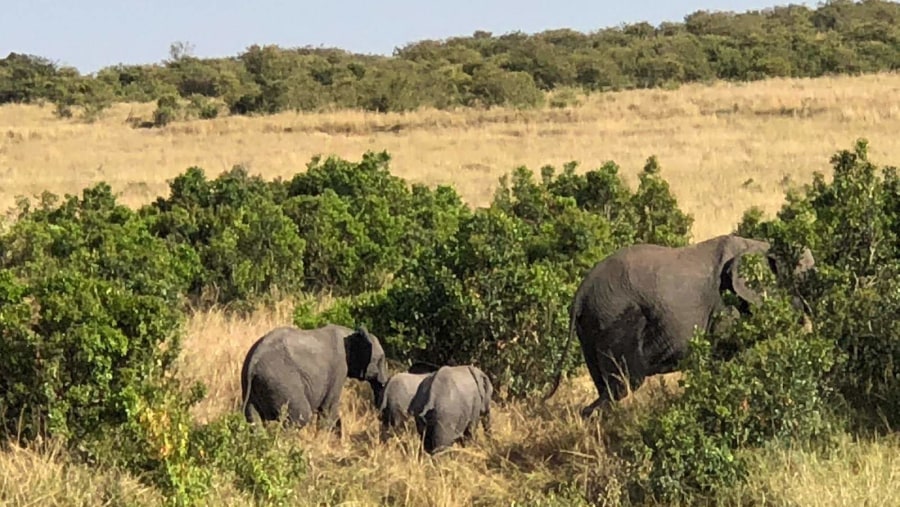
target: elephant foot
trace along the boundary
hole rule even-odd
[[[596,410],[603,407],[608,403],[608,399],[604,398],[599,398],[589,405],[582,408],[580,412],[582,419],[587,419],[591,417]]]
[[[582,419],[588,419],[593,413],[595,409],[594,405],[590,405],[583,407],[580,412],[580,415]]]

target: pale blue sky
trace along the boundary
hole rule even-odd
[[[324,0],[318,1],[238,0],[5,0],[0,11],[0,59],[12,51],[40,55],[86,73],[119,63],[154,63],[166,59],[171,42],[186,41],[193,44],[196,57],[233,56],[255,43],[294,47],[308,45],[338,47],[356,52],[390,54],[395,47],[423,39],[440,39],[485,30],[497,35],[517,30],[531,33],[554,28],[570,28],[585,32],[626,22],[647,21],[655,25],[662,21],[681,21],[685,15],[700,9],[742,11],[790,3],[786,0],[560,0],[550,1],[528,0],[418,0]],[[818,3],[797,0],[792,3],[814,7]]]

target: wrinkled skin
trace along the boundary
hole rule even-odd
[[[310,422],[315,412],[323,425],[341,434],[341,422],[339,412],[341,394],[346,378],[368,381],[372,388],[375,404],[380,403],[381,394],[387,379],[385,355],[378,339],[363,328],[356,329],[330,324],[310,331],[287,326],[275,328],[262,337],[250,348],[244,362],[241,374],[243,412],[248,422],[278,420],[281,408],[286,406],[287,422],[302,427]]]
[[[381,403],[379,407],[381,424],[382,423],[381,436],[383,442],[390,436],[390,431],[397,426],[406,422],[409,408],[419,386],[427,377],[431,376],[433,372],[416,373],[400,372],[390,378],[385,387]]]
[[[422,438],[425,450],[429,454],[434,454],[451,446],[458,441],[462,443],[471,438],[480,419],[486,435],[490,435],[490,406],[493,390],[492,383],[484,372],[475,366],[465,365],[461,366],[443,366],[421,382],[407,412],[414,417],[418,434]]]
[[[751,306],[760,303],[760,296],[750,289],[737,271],[744,254],[763,254],[775,274],[784,263],[770,252],[768,243],[732,235],[723,235],[687,247],[675,248],[644,244],[622,248],[596,264],[586,276],[576,292],[570,311],[570,330],[565,351],[573,333],[577,335],[590,374],[598,392],[598,399],[582,409],[581,416],[586,417],[612,401],[618,401],[627,394],[625,375],[632,389],[637,389],[648,376],[672,372],[685,354],[695,326],[709,331],[717,313],[727,309],[722,297],[725,290],[737,295],[740,302],[731,316],[750,313]],[[810,250],[805,249],[791,272],[792,276],[800,276],[814,268],[815,262]],[[557,369],[555,384],[544,400],[554,394],[559,385],[564,354]],[[809,307],[798,295],[793,298],[794,307],[808,314]]]

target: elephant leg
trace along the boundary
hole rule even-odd
[[[454,430],[453,425],[446,421],[441,421],[436,413],[432,410],[425,415],[421,422],[421,426],[416,426],[422,428],[422,440],[424,449],[430,456],[442,450],[451,446],[457,439],[460,436],[458,430]]]
[[[329,430],[337,435],[339,438],[342,437],[342,421],[338,411],[338,407],[330,408],[319,411],[319,428]]]
[[[435,430],[434,425],[430,424],[425,424],[423,428],[422,437],[422,441],[425,452],[429,454],[434,454],[436,445],[435,440]]]
[[[463,431],[462,440],[464,442],[474,439],[474,432],[477,425],[477,421],[472,421],[471,423],[467,424]]]
[[[614,402],[618,402],[628,394],[628,388],[635,390],[642,385],[647,373],[647,368],[644,348],[647,343],[660,343],[659,327],[649,309],[634,307],[623,313],[618,320],[611,325],[604,326],[603,331],[594,334],[597,339],[585,343],[584,351],[588,368],[598,392],[598,398],[590,405],[581,410],[581,416],[586,418],[599,408],[603,408]],[[591,361],[586,358],[595,359]]]
[[[382,443],[387,441],[390,435],[389,431],[391,426],[389,410],[386,409],[381,412],[380,417],[380,439]]]
[[[614,379],[610,379],[608,374],[604,371],[601,365],[600,353],[592,346],[594,342],[582,340],[581,345],[588,371],[598,392],[598,397],[590,405],[586,406],[582,409],[580,414],[582,418],[588,418],[594,411],[607,405],[611,400],[611,395],[610,391],[618,392],[618,387]]]
[[[620,354],[610,357],[611,353],[607,350],[596,350],[593,361],[586,361],[590,373],[598,392],[598,398],[582,409],[580,414],[582,418],[588,418],[598,409],[603,409],[612,403],[620,401],[628,394],[628,386],[635,390],[643,383],[644,377],[642,365],[637,354]]]
[[[430,413],[423,415],[418,415],[414,416],[416,432],[419,437],[420,444],[428,454],[432,454],[434,436],[433,425],[430,419],[432,414]]]
[[[251,397],[244,407],[244,413],[246,421],[251,424],[259,422],[262,420],[259,411],[258,411],[254,402]]]
[[[299,427],[303,427],[311,421],[313,416],[313,411],[305,397],[299,396],[287,402],[287,419],[286,423]]]
[[[381,412],[381,434],[382,442],[386,442],[392,435],[396,434],[398,425],[402,424],[404,422],[403,415],[397,410],[386,408]]]
[[[426,451],[430,454],[435,454],[452,446],[458,438],[459,434],[455,432],[445,424],[441,424],[438,420],[434,423],[429,425],[430,434],[430,438],[426,438]]]
[[[271,389],[265,381],[256,380],[254,384],[249,403],[245,410],[245,418],[248,414],[251,416],[255,415],[264,421],[278,421],[283,427],[292,425],[302,427],[311,420],[313,413],[304,395],[285,396],[280,390]]]
[[[340,413],[340,402],[341,390],[340,388],[327,395],[318,412],[321,422],[320,426],[330,430],[336,434],[339,438],[342,437],[342,427]]]

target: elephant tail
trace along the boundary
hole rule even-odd
[[[562,375],[562,369],[565,362],[571,341],[571,339],[575,332],[576,319],[580,313],[580,300],[576,295],[570,314],[570,322],[568,334],[562,352],[561,350],[560,358],[555,370],[555,378],[553,387],[550,390],[541,400],[545,401],[552,397],[556,392],[560,384]]]
[[[247,381],[244,387],[245,391],[243,394],[243,398],[241,406],[241,409],[244,414],[247,421],[252,423],[252,414],[253,410],[250,410],[250,402],[251,390],[252,376],[248,376]]]
[[[252,389],[252,381],[255,374],[255,368],[257,361],[255,357],[256,351],[264,341],[265,336],[256,341],[249,350],[242,366],[240,379],[241,381],[242,394],[241,409],[248,423],[253,423],[255,419],[260,418],[257,408],[251,403]]]

